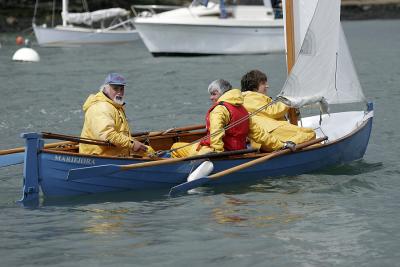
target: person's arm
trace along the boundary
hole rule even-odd
[[[248,111],[252,113],[256,111],[262,107],[267,105],[272,102],[272,99],[266,95],[259,93],[252,92],[244,95],[244,106]],[[257,112],[258,116],[268,117],[274,119],[282,119],[285,115],[290,107],[281,102],[277,102]]]
[[[275,119],[282,119],[287,113],[290,107],[285,104],[281,102],[277,102],[277,103],[271,105],[264,110],[265,113],[264,114],[269,117]]]
[[[134,141],[132,144],[132,139],[129,135],[129,131],[123,132],[118,132],[116,129],[116,123],[115,119],[117,115],[113,109],[109,107],[107,103],[99,103],[94,106],[90,107],[86,112],[86,117],[89,118],[89,126],[92,132],[93,136],[97,139],[101,140],[108,141],[117,147],[133,149],[134,145]]]
[[[281,102],[277,102],[273,104],[272,104],[262,111],[259,113],[261,114],[268,117],[275,119],[282,119],[287,113],[290,107],[287,105]],[[264,105],[272,102],[272,100],[270,97],[266,96],[265,95],[264,101],[265,99]]]
[[[225,136],[225,132],[224,127],[227,126],[230,120],[230,114],[228,110],[222,105],[217,105],[210,113],[210,136],[211,134],[210,141],[210,147],[216,152],[223,152],[224,150],[224,146],[223,137]],[[216,133],[217,131],[218,133],[213,136],[213,133]]]

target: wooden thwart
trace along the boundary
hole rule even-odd
[[[198,124],[200,125],[191,125],[186,127],[182,127],[172,128],[167,130],[161,131],[156,131],[150,132],[152,131],[142,132],[132,133],[132,137],[146,136],[150,137],[168,134],[169,133],[176,133],[188,131],[192,131],[197,130],[204,129],[207,127],[203,124]]]

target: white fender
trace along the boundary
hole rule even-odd
[[[214,167],[212,162],[210,161],[206,161],[201,164],[188,176],[187,181],[192,181],[202,177],[204,177],[208,175],[212,172]]]

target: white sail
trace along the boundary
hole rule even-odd
[[[91,12],[75,13],[63,13],[62,12],[63,20],[73,24],[81,24],[92,25],[93,22],[96,22],[107,19],[120,16],[120,17],[129,15],[130,12],[122,8],[111,8],[107,9],[99,10]]]
[[[336,88],[337,86],[339,92],[338,96],[341,100],[340,103],[349,102],[359,102],[366,101],[357,73],[355,68],[349,48],[346,39],[342,26],[340,26],[339,46],[338,63],[336,83]]]
[[[345,37],[340,24],[340,0],[319,0],[303,41],[300,51],[293,67],[284,85],[280,95],[294,98],[299,97],[322,96],[326,99],[329,104],[359,102],[364,101],[364,97],[350,54]],[[295,32],[301,28],[294,27]],[[310,5],[315,4],[311,0]]]
[[[293,9],[294,13],[293,16],[295,30],[294,28],[295,52],[296,59],[298,55],[306,33],[310,23],[315,11],[318,0],[302,0],[298,1],[293,1]]]

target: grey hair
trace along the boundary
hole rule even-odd
[[[218,91],[221,94],[223,94],[228,91],[232,89],[232,85],[227,81],[222,79],[218,79],[214,81],[210,83],[210,84],[208,87],[208,91],[210,94],[214,91]]]

